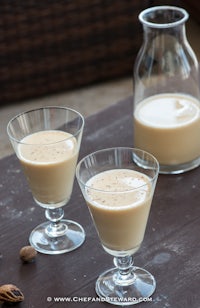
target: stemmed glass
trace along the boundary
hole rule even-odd
[[[75,172],[80,146],[84,124],[84,119],[81,114],[74,110],[63,107],[44,107],[25,112],[18,115],[11,119],[7,127],[7,132],[16,154],[20,161],[30,187],[34,199],[37,204],[45,209],[45,215],[48,221],[41,224],[32,231],[29,238],[30,243],[38,252],[49,254],[59,254],[71,251],[80,246],[84,241],[85,237],[85,233],[81,225],[73,221],[69,220],[63,219],[64,213],[63,206],[69,202],[73,186]]]
[[[106,252],[113,256],[115,268],[109,269],[99,276],[96,283],[96,291],[99,296],[109,303],[117,305],[128,305],[135,304],[151,296],[155,290],[156,284],[154,277],[149,272],[144,269],[134,266],[132,255],[139,249],[143,239],[156,183],[159,171],[159,165],[156,159],[150,154],[144,151],[137,149],[119,147],[117,148],[104,149],[90,154],[81,160],[78,164],[76,170],[77,179],[91,215],[102,245]]]

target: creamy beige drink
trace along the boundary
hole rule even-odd
[[[160,164],[167,165],[177,165],[192,161],[200,156],[200,140],[199,136],[200,128],[200,102],[190,96],[178,94],[168,94],[166,93],[153,96],[146,99],[137,105],[134,114],[134,141],[135,147],[145,150],[153,154],[158,160]]]
[[[20,160],[24,169],[26,175],[32,192],[35,199],[45,206],[52,207],[60,206],[67,202],[70,197],[73,185],[76,163],[77,161],[78,151],[76,139],[70,134],[59,130],[48,130],[46,131],[42,131],[29,135],[22,140],[18,150]]]
[[[149,178],[142,173],[127,169],[113,169],[98,174],[90,179],[86,184],[86,200],[93,218],[103,246],[112,254],[112,251],[128,251],[131,253],[135,252],[139,247],[143,239],[149,212],[152,198],[152,185]]]

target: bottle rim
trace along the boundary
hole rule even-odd
[[[139,19],[142,24],[153,28],[169,28],[177,26],[183,24],[188,20],[189,16],[188,12],[184,9],[180,7],[172,6],[153,6],[155,7],[151,7],[144,10],[139,14]],[[176,17],[176,21],[174,15],[174,21],[169,21],[164,22],[165,17],[164,14],[166,11],[171,11],[171,14],[173,11],[173,14],[178,13],[179,13],[179,16]],[[163,18],[163,22],[153,22],[153,19],[155,19],[155,13],[163,14],[162,16]],[[151,18],[151,21],[148,20]]]

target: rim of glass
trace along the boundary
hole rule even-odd
[[[168,28],[176,26],[184,23],[188,20],[189,16],[188,12],[184,9],[180,7],[166,5],[164,6],[160,5],[162,6],[156,6],[148,8],[142,11],[139,15],[139,17],[138,17],[141,23],[150,27],[155,28],[164,28],[168,27]],[[182,13],[182,18],[176,21],[168,23],[156,23],[148,21],[145,19],[145,15],[150,13],[153,12],[158,11],[156,10],[163,11],[167,10],[176,11]]]
[[[30,143],[24,142],[20,139],[18,139],[11,135],[10,130],[10,124],[18,118],[26,114],[37,111],[47,109],[62,109],[67,110],[74,113],[75,114],[82,119],[82,123],[79,129],[71,136],[55,142],[49,143],[37,144],[40,145],[50,145],[58,143],[63,142],[72,138],[79,134],[83,127],[85,122],[84,118],[81,113],[71,108],[66,107],[62,106],[47,106],[43,107],[40,107],[33,109],[28,110],[20,113],[16,115],[12,118],[9,121],[7,125],[7,133],[10,139],[20,144],[29,145],[38,145],[35,143]]]
[[[110,194],[113,193],[117,194],[117,193],[121,194],[121,193],[134,191],[139,189],[144,186],[149,185],[147,184],[143,184],[135,188],[131,188],[126,190],[115,192],[117,191],[111,191],[113,190],[108,191],[100,189],[97,189],[90,186],[85,183],[80,179],[79,174],[80,167],[84,160],[85,160],[91,156],[103,152],[107,152],[113,150],[119,149],[123,150],[127,150],[132,151],[132,153],[138,152],[139,153],[143,153],[149,155],[155,163],[155,175],[151,178],[150,179],[150,183],[154,182],[154,181],[157,177],[159,173],[159,163],[157,159],[151,154],[148,152],[137,148],[125,147],[110,147],[112,148],[107,148],[99,150],[98,150],[87,155],[80,160],[77,165],[76,170],[76,176],[79,182],[85,187],[98,192],[102,192]],[[122,168],[122,169],[133,170],[133,169],[126,168]],[[116,169],[118,168],[114,168],[112,169]]]

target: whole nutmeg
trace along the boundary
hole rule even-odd
[[[24,296],[20,289],[14,285],[12,284],[5,284],[0,286],[0,302],[4,302],[13,303],[22,302],[24,300]]]
[[[35,260],[37,253],[37,252],[34,247],[30,246],[25,246],[21,248],[20,251],[20,257],[23,262],[31,262]]]

